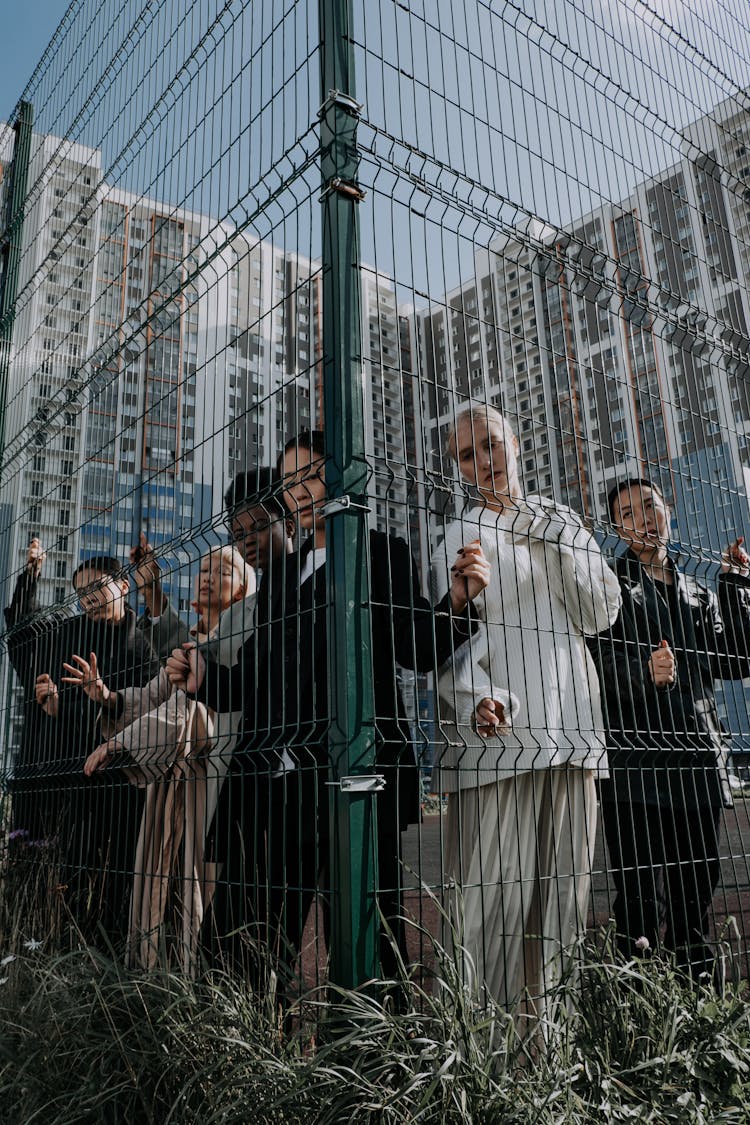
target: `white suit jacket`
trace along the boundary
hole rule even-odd
[[[440,716],[448,744],[439,758],[439,785],[444,792],[488,784],[528,771],[572,764],[605,773],[607,767],[598,678],[584,638],[608,627],[617,618],[621,600],[619,584],[580,518],[570,509],[543,497],[531,496],[519,501],[517,508],[499,513],[477,506],[450,525],[432,569],[436,595],[448,588],[450,567],[459,548],[478,538],[493,570],[489,586],[474,602],[481,621],[477,632],[456,653],[438,677]],[[487,697],[503,702],[513,724],[510,735],[483,740],[471,727],[476,704]]]

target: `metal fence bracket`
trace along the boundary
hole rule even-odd
[[[357,503],[348,495],[344,495],[330,500],[323,505],[321,509],[322,514],[327,517],[347,511],[372,512],[369,506]]]
[[[359,116],[363,108],[363,103],[359,103],[355,98],[336,89],[330,89],[327,97],[318,110],[318,118],[323,117],[329,108],[333,106],[340,108],[355,116]]]
[[[326,185],[321,196],[319,201],[322,203],[327,195],[333,192],[351,199],[357,202],[362,202],[366,196],[366,192],[355,183],[338,177],[333,177]]]
[[[361,774],[363,775],[345,776],[335,781],[327,781],[327,785],[339,788],[341,792],[358,793],[373,793],[383,791],[386,786],[385,775],[377,774]]]

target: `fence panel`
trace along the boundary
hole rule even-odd
[[[424,976],[464,948],[462,968],[503,1005],[541,1013],[578,941],[614,918],[622,955],[660,945],[693,971],[745,971],[747,941],[748,557],[748,283],[750,107],[748,29],[732,6],[556,3],[251,0],[186,6],[73,2],[0,138],[8,235],[25,196],[21,252],[3,254],[1,335],[7,347],[0,550],[7,631],[3,639],[4,887],[24,886],[32,916],[124,949],[132,965],[229,963],[287,999],[327,974],[346,985],[417,962]],[[12,127],[34,109],[26,187]],[[168,655],[192,638],[194,655]]]

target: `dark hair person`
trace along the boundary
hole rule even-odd
[[[260,572],[267,570],[274,556],[279,557],[286,553],[287,538],[293,535],[292,521],[280,495],[278,473],[269,467],[260,466],[257,470],[241,472],[235,478],[225,493],[226,524],[234,544],[243,553],[246,562]]]
[[[38,676],[36,686],[38,704],[60,729],[60,757],[52,766],[58,778],[55,800],[61,861],[61,886],[79,927],[94,944],[101,940],[101,930],[117,945],[126,937],[129,889],[135,854],[135,842],[142,801],[127,783],[115,784],[108,778],[85,778],[82,765],[101,740],[102,726],[111,701],[121,689],[146,685],[158,672],[158,660],[127,602],[129,583],[120,560],[106,554],[84,560],[73,573],[72,584],[83,612],[69,623],[65,636],[66,646],[62,662]],[[112,695],[96,698],[79,688],[104,679]]]
[[[712,958],[706,940],[712,896],[719,877],[719,826],[721,805],[729,799],[725,763],[726,749],[715,701],[714,679],[748,676],[748,641],[750,637],[750,582],[747,557],[740,537],[725,551],[717,595],[682,571],[669,551],[670,510],[659,486],[645,478],[630,478],[616,485],[608,496],[609,516],[628,552],[614,562],[622,593],[622,609],[614,626],[591,644],[603,684],[611,776],[601,787],[603,821],[616,890],[614,913],[620,949],[626,957],[634,956],[639,938],[674,952],[680,964],[695,975],[711,970]]]
[[[285,582],[272,607],[268,643],[234,680],[235,691],[243,687],[257,708],[254,717],[247,713],[249,751],[274,763],[269,769],[270,802],[275,814],[266,839],[271,889],[268,911],[271,923],[265,938],[289,971],[296,959],[309,906],[320,886],[330,847],[327,786],[329,708],[326,609],[329,596],[325,565],[326,543],[326,457],[322,433],[305,431],[286,444],[279,462],[285,503],[302,534],[310,533],[302,548],[287,561]],[[369,536],[369,560],[372,586],[370,608],[377,737],[376,765],[387,781],[377,800],[377,830],[381,909],[404,955],[405,951],[400,894],[401,832],[419,816],[417,769],[396,674],[396,665],[430,672],[467,636],[470,601],[486,584],[486,561],[476,545],[457,558],[451,590],[434,610],[420,592],[408,545],[402,540],[371,529]],[[175,653],[169,670],[178,682],[214,684],[194,654]],[[386,972],[396,968],[389,941],[381,941],[381,954]]]
[[[20,744],[13,757],[8,789],[11,798],[10,819],[10,858],[15,862],[32,867],[56,839],[60,825],[61,785],[55,778],[57,763],[63,759],[68,741],[67,731],[57,722],[55,700],[47,698],[49,683],[56,689],[52,675],[71,651],[71,637],[78,624],[72,609],[67,606],[40,607],[37,600],[38,585],[47,556],[39,539],[34,537],[29,544],[24,566],[18,575],[11,602],[4,612],[7,629],[5,636],[6,652],[23,692]]]

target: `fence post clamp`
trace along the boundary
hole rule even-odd
[[[353,97],[336,89],[330,89],[327,97],[320,107],[317,114],[318,118],[322,118],[330,107],[334,106],[342,109],[353,116],[359,117],[364,106]]]
[[[355,182],[345,180],[339,177],[334,177],[326,184],[318,202],[322,202],[332,191],[358,202],[362,202],[366,196],[366,192]]]
[[[371,508],[366,505],[354,502],[349,494],[334,498],[327,501],[320,509],[324,517],[327,517],[347,511],[356,511],[371,512]]]
[[[383,791],[387,785],[383,774],[362,774],[358,775],[344,776],[334,781],[327,781],[326,785],[339,788],[341,792],[358,793],[374,793]]]

